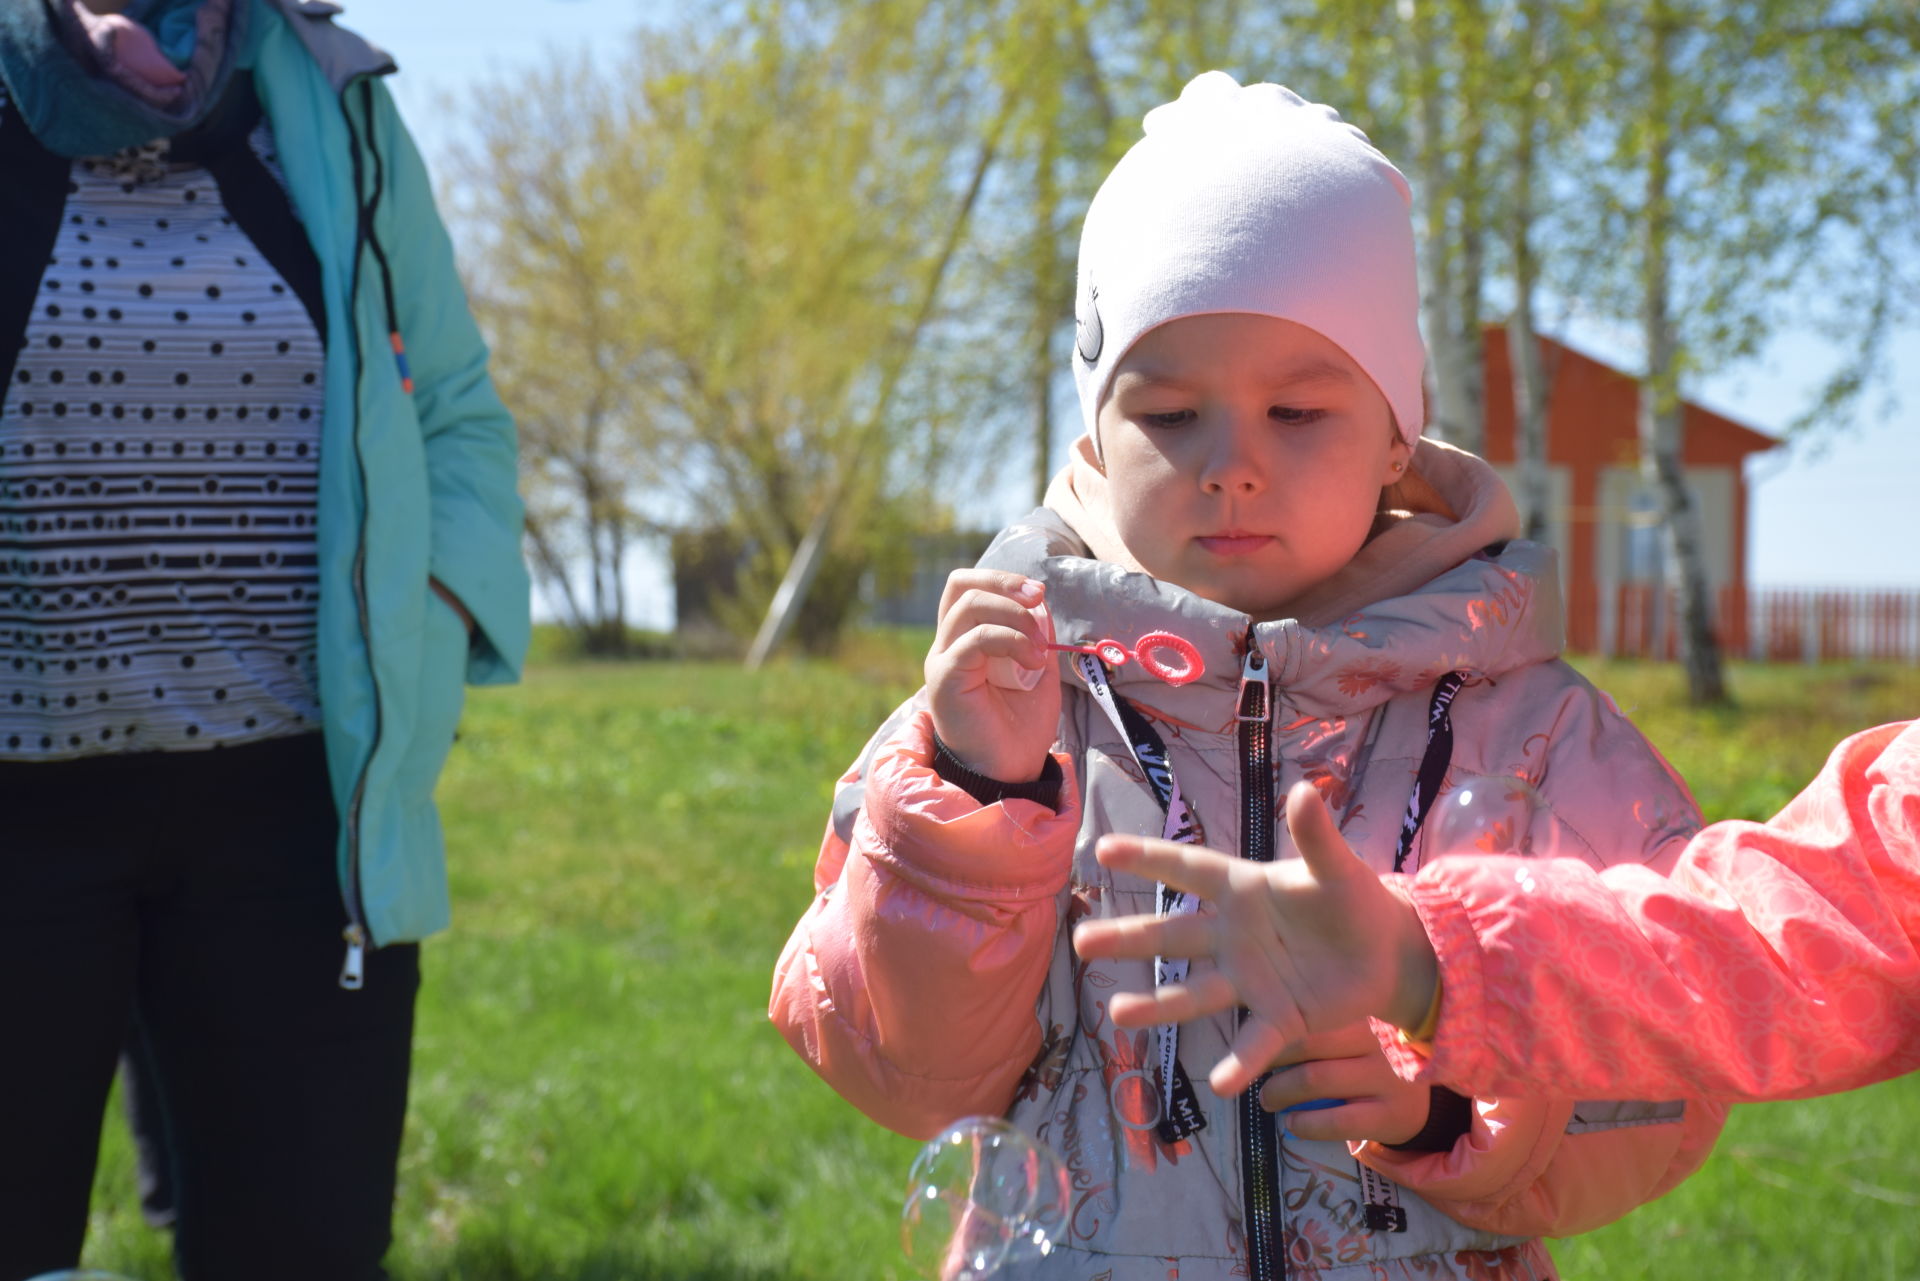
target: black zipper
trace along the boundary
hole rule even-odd
[[[364,951],[374,944],[367,927],[360,868],[361,810],[371,763],[378,750],[384,726],[377,672],[371,660],[372,640],[365,576],[369,492],[365,460],[361,449],[359,412],[364,363],[361,359],[357,305],[362,263],[372,231],[373,210],[379,198],[378,181],[373,199],[366,198],[361,140],[347,97],[356,83],[367,87],[367,148],[372,149],[370,84],[361,76],[342,89],[340,103],[349,134],[356,205],[356,229],[347,314],[350,336],[350,357],[354,362],[351,437],[361,488],[362,508],[353,571],[358,620],[369,657],[368,674],[373,683],[375,724],[373,743],[355,781],[348,808],[345,904],[349,922],[342,934],[348,946],[339,982],[344,989],[357,990],[364,984]]]
[[[1239,1097],[1244,1225],[1252,1281],[1279,1281],[1287,1275],[1280,1243],[1280,1197],[1278,1124],[1276,1116],[1260,1105],[1260,1092],[1269,1074],[1263,1074]],[[1275,853],[1275,817],[1271,741],[1270,671],[1264,657],[1250,633],[1237,706],[1242,805],[1240,855],[1256,862],[1271,862]]]

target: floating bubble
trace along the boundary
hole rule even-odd
[[[902,1242],[908,1256],[922,1275],[942,1281],[981,1281],[1008,1264],[1049,1255],[1066,1221],[1069,1194],[1066,1167],[1052,1150],[1000,1117],[968,1117],[951,1124],[921,1149],[910,1170],[908,1192],[902,1211]]]
[[[1431,848],[1441,854],[1517,855],[1525,857],[1548,856],[1553,852],[1538,846],[1552,826],[1544,821],[1547,807],[1536,789],[1522,777],[1501,775],[1466,777],[1437,800],[1429,819],[1432,829]]]
[[[29,1279],[29,1281],[133,1281],[119,1274],[96,1270],[60,1270],[41,1274]]]

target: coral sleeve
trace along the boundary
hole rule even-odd
[[[1861,1086],[1920,1067],[1920,724],[1885,725],[1842,741],[1814,782],[1769,823],[1721,822],[1698,833],[1669,879],[1633,865],[1597,871],[1577,861],[1439,860],[1406,885],[1440,957],[1444,996],[1430,1057],[1387,1043],[1403,1076],[1440,1080],[1467,1093],[1531,1091],[1752,1100],[1800,1097]]]
[[[1471,1129],[1444,1153],[1400,1152],[1370,1144],[1356,1146],[1356,1157],[1471,1227],[1517,1236],[1566,1236],[1600,1227],[1675,1186],[1703,1164],[1725,1121],[1725,1108],[1714,1104],[1642,1102],[1569,1102],[1588,1095],[1631,1100],[1635,1090],[1588,1090],[1549,1076],[1520,1087],[1475,1088]],[[1570,857],[1554,860],[1438,859],[1435,868],[1500,866],[1535,871],[1550,864],[1580,867],[1592,876],[1615,864],[1651,881],[1678,860],[1698,825],[1698,813],[1683,783],[1605,696],[1583,685],[1569,691],[1554,720],[1551,746],[1541,772],[1550,816],[1543,824],[1544,844]],[[1441,987],[1440,1028],[1444,1031],[1455,992],[1450,971]],[[1442,876],[1437,870],[1413,881],[1417,901],[1423,885]],[[1390,1055],[1408,1053],[1396,1037],[1386,1040]],[[1671,1100],[1672,1090],[1656,1090],[1637,1097]]]
[[[776,969],[769,1014],[791,1045],[837,1091],[872,1119],[907,1136],[926,1137],[959,1115],[1003,1112],[1042,1039],[1035,1008],[1054,952],[1059,897],[1067,883],[1079,819],[1071,759],[1057,756],[1065,775],[1059,813],[1024,799],[983,805],[934,773],[931,717],[915,710],[872,756],[863,803],[846,839],[830,826],[816,868],[816,898],[791,935]]]
[[[1476,1101],[1472,1129],[1447,1153],[1406,1153],[1369,1143],[1353,1145],[1356,1157],[1396,1182],[1415,1191],[1441,1211],[1471,1227],[1510,1235],[1567,1236],[1595,1229],[1666,1193],[1703,1165],[1724,1124],[1726,1108],[1721,1104],[1689,1102],[1673,1116],[1667,1109],[1635,1123],[1581,1129],[1577,1105],[1563,1100],[1509,1098]]]

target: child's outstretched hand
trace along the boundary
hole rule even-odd
[[[1301,859],[1259,864],[1200,847],[1135,836],[1105,835],[1095,849],[1100,863],[1197,894],[1207,903],[1199,914],[1159,918],[1146,916],[1084,921],[1075,929],[1074,946],[1082,957],[1184,957],[1209,959],[1211,967],[1196,967],[1187,981],[1144,993],[1115,994],[1108,1007],[1117,1025],[1135,1027],[1195,1019],[1243,1005],[1249,1010],[1226,1055],[1210,1074],[1211,1087],[1224,1097],[1239,1094],[1276,1061],[1298,1061],[1299,1048],[1312,1034],[1338,1031],[1371,1014],[1402,1027],[1416,1026],[1429,1007],[1437,980],[1436,960],[1414,908],[1384,885],[1345,843],[1317,791],[1301,782],[1287,796],[1287,822]]]
[[[1432,1092],[1426,1083],[1411,1084],[1399,1077],[1390,1065],[1370,1024],[1362,1019],[1331,1032],[1314,1034],[1281,1054],[1261,1092],[1261,1104],[1274,1113],[1314,1100],[1338,1100],[1335,1106],[1289,1113],[1284,1119],[1288,1130],[1301,1139],[1350,1141],[1373,1140],[1388,1144],[1404,1143],[1420,1133],[1428,1121]]]
[[[1005,783],[1029,782],[1040,776],[1057,733],[1061,699],[1057,666],[1037,611],[1044,601],[1044,585],[1019,574],[968,568],[951,573],[943,594],[935,639],[923,668],[935,732],[948,749],[973,771]],[[1015,665],[1002,671],[1037,673],[1029,689],[1016,680],[990,680],[995,658]]]

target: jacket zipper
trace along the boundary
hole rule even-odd
[[[1249,634],[1236,715],[1240,753],[1242,811],[1240,855],[1256,862],[1271,862],[1275,851],[1273,774],[1271,756],[1270,668],[1253,637]],[[1244,1224],[1252,1281],[1279,1281],[1287,1275],[1279,1240],[1278,1119],[1260,1105],[1260,1093],[1268,1074],[1263,1074],[1240,1097]]]
[[[356,225],[347,314],[353,362],[351,439],[362,492],[360,522],[353,571],[358,621],[369,656],[368,671],[374,688],[375,737],[356,779],[348,807],[346,881],[343,899],[349,922],[342,934],[347,946],[339,981],[342,988],[358,991],[363,985],[365,953],[372,941],[367,925],[360,871],[361,813],[370,766],[384,730],[377,670],[372,662],[372,636],[365,578],[368,511],[366,467],[360,440],[360,382],[363,374],[357,306],[362,264],[370,234],[374,203],[366,198],[361,140],[348,101],[348,94],[366,79],[360,76],[341,89],[340,104],[349,133],[356,206]],[[369,148],[371,144],[371,120],[368,112]]]

